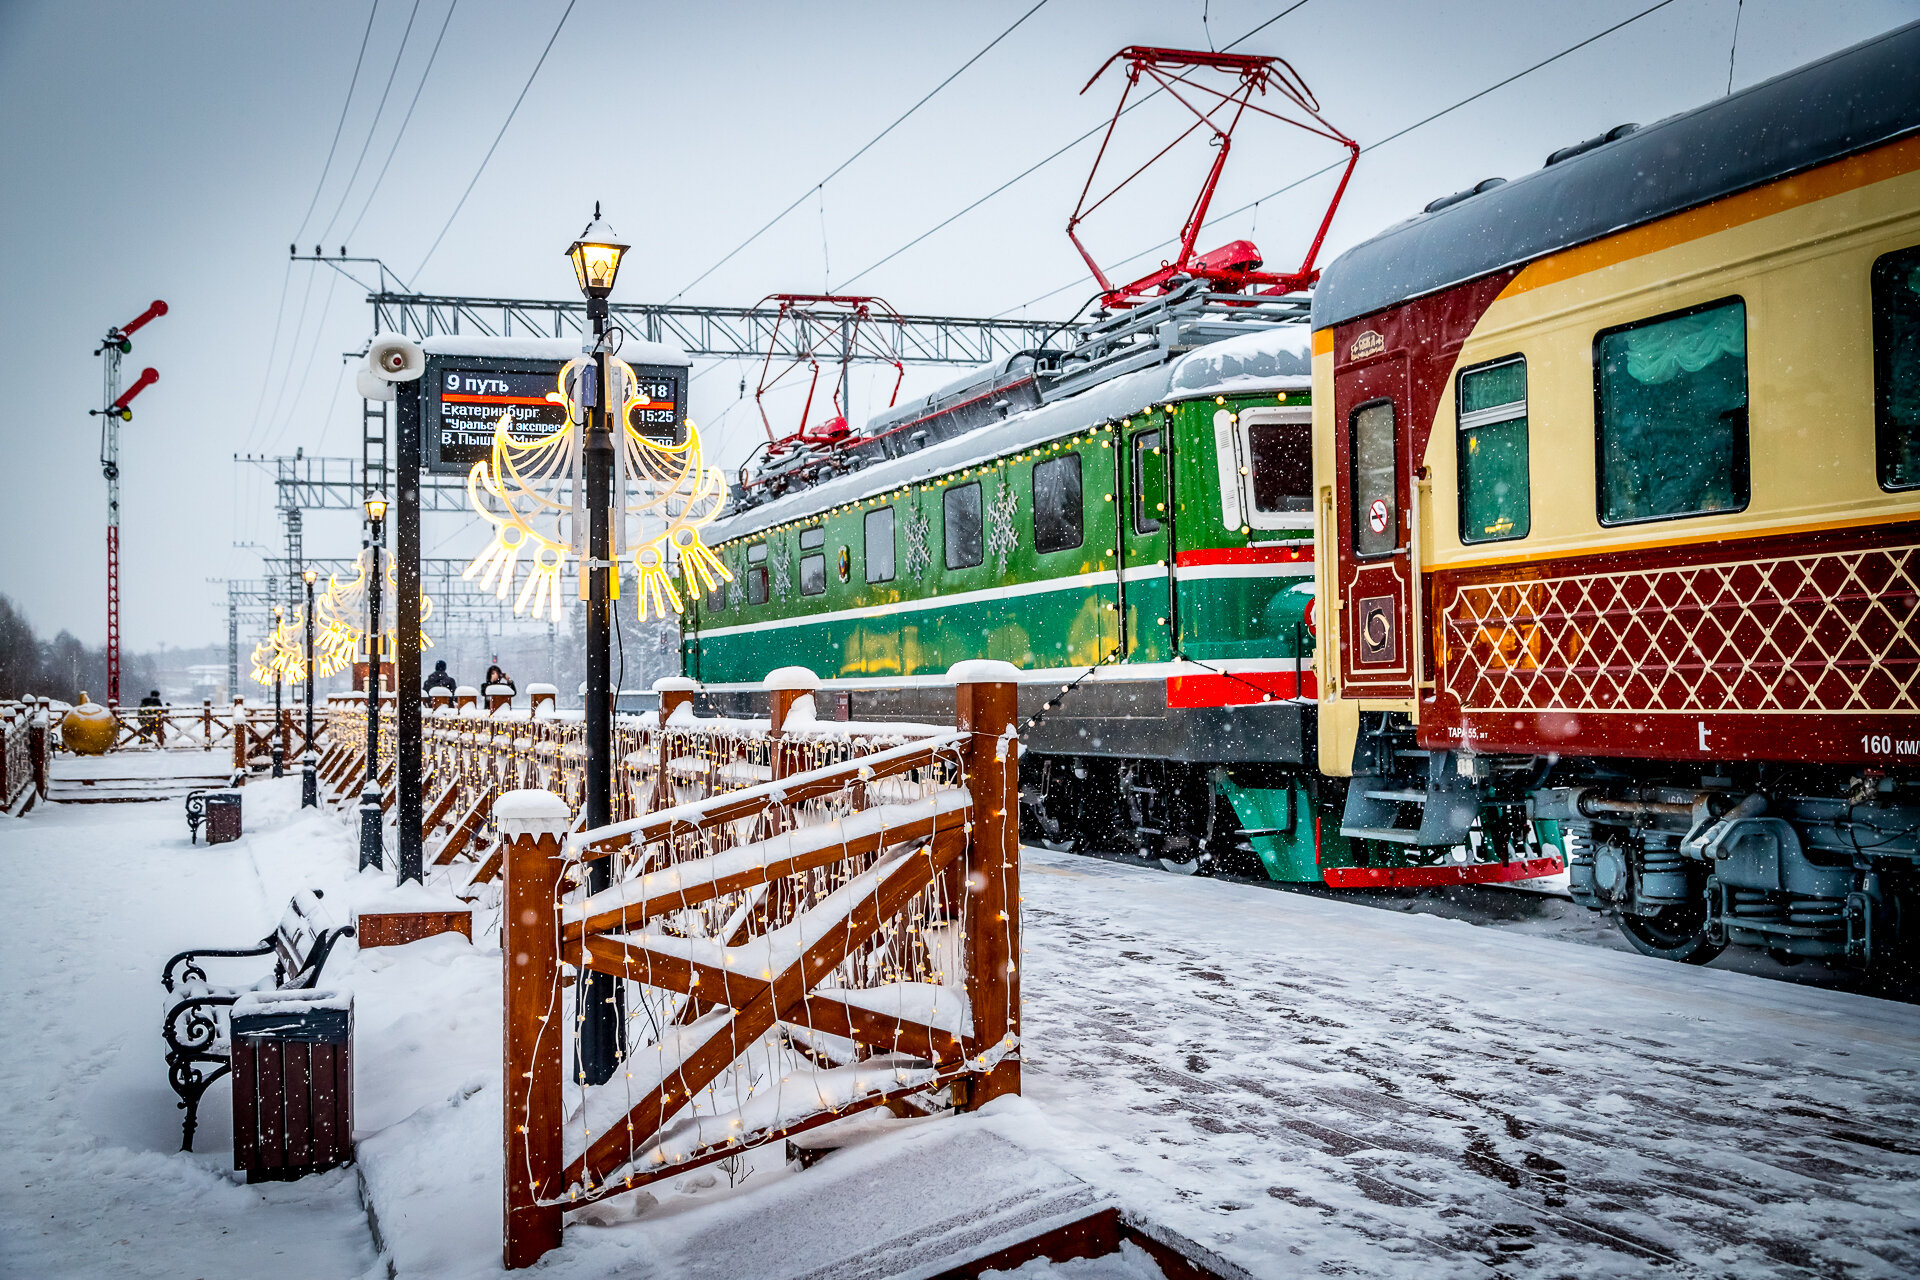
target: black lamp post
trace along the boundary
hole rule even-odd
[[[305,593],[304,637],[305,711],[303,740],[305,745],[302,761],[302,807],[317,807],[317,754],[314,747],[314,683],[316,674],[314,660],[315,624],[314,617],[316,570],[308,569],[304,571]]]
[[[381,639],[380,614],[380,547],[387,502],[381,497],[370,497],[364,503],[369,523],[369,550],[367,644],[368,659],[366,768],[360,807],[361,820],[359,865],[361,869],[383,867],[383,844],[381,796],[378,778],[378,727]]]
[[[618,564],[612,557],[610,521],[617,405],[612,403],[609,354],[606,341],[609,298],[627,245],[618,243],[601,220],[597,201],[593,219],[567,252],[587,302],[591,365],[582,372],[577,399],[586,412],[583,458],[589,527],[588,554],[580,569],[588,581],[585,718],[586,780],[586,825],[590,830],[612,822],[613,692],[611,688],[611,611]],[[624,987],[607,974],[589,970],[577,987],[582,1003],[579,1071],[588,1083],[602,1083],[611,1078],[620,1057],[624,1018]],[[596,892],[610,886],[611,869],[607,859],[596,859],[588,865],[588,891]]]
[[[275,714],[270,742],[271,777],[276,778],[284,777],[283,696],[284,671],[276,653],[274,664]],[[274,619],[273,646],[277,650],[284,639],[282,631],[284,625],[283,606],[276,604],[273,609]]]

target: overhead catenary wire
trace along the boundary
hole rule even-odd
[[[303,235],[312,216],[330,170],[344,126],[377,12],[379,0],[373,0],[362,41],[340,116],[321,175],[307,211],[294,238],[297,242]]]
[[[405,134],[458,4],[458,0],[450,1],[440,29],[415,89],[413,97],[394,137],[387,155],[356,217],[345,238],[350,242],[367,213],[390,167],[401,141]]]
[[[843,290],[911,249],[1031,175],[1110,127],[1111,122],[1103,121],[934,226],[830,289]],[[1310,0],[1296,0],[1292,4],[1230,42],[1221,52],[1229,52],[1255,35],[1307,4]],[[1157,87],[1124,108],[1119,114],[1124,116],[1166,91]]]
[[[1676,0],[1659,0],[1648,7],[1529,66],[1361,148],[1360,154],[1365,154],[1399,139],[1580,50],[1672,4]],[[1343,159],[1309,173],[1236,208],[1209,218],[1205,225],[1211,226],[1234,217],[1337,169],[1347,162]],[[997,314],[1004,315],[1035,305],[1058,294],[1083,285],[1083,278],[1077,278]],[[1155,252],[1176,241],[1164,240],[1115,264],[1119,268]]]
[[[808,197],[831,181],[892,132],[1029,19],[1050,0],[1040,0],[907,110],[821,179],[799,195],[786,207],[711,266],[669,298],[669,302],[677,300],[718,270],[803,204]]]
[[[420,0],[414,0],[386,82],[372,115],[362,147],[341,193],[336,208],[319,236],[323,241],[327,239],[345,207],[378,127],[420,7]]]
[[[554,44],[578,0],[569,0],[567,5],[508,114],[459,200],[425,255],[412,274],[416,280],[441,243],[477,184],[543,66]]]

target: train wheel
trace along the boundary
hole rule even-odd
[[[1706,934],[1706,904],[1703,899],[1681,906],[1668,906],[1654,917],[1621,915],[1618,920],[1621,929],[1635,949],[1646,955],[1686,964],[1703,965],[1717,957],[1726,947],[1726,942],[1715,942]]]

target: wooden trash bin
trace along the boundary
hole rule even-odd
[[[238,840],[242,834],[242,796],[238,791],[194,790],[187,795],[185,805],[192,841],[197,843],[200,825],[205,824],[208,845],[213,845]]]
[[[246,1172],[248,1183],[292,1179],[349,1162],[353,1157],[352,1052],[352,999],[349,992],[314,989],[248,992],[231,1007],[231,1029],[235,1167]]]

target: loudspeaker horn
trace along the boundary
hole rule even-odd
[[[389,383],[408,382],[419,379],[424,372],[424,352],[420,344],[400,334],[378,334],[372,339],[367,356],[368,366],[375,376]]]
[[[392,402],[396,397],[395,386],[375,375],[370,369],[363,368],[356,373],[356,386],[358,393],[363,400]]]

